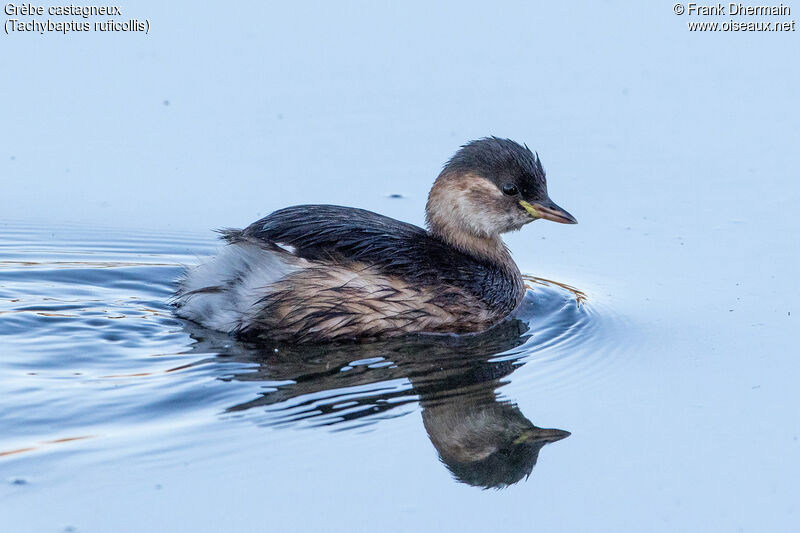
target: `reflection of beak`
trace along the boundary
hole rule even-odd
[[[543,442],[548,443],[557,441],[565,438],[571,435],[571,433],[567,431],[556,429],[539,428],[535,428],[524,431],[518,438],[513,441],[513,444],[520,444],[528,442]]]
[[[576,224],[577,220],[569,213],[548,199],[547,201],[530,203],[523,200],[520,201],[520,205],[534,218],[539,218],[567,224]]]

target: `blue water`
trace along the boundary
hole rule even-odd
[[[381,443],[392,426],[429,436],[432,445],[423,455],[425,464],[445,479],[479,489],[501,489],[528,479],[544,446],[568,438],[569,431],[535,426],[536,410],[526,414],[504,389],[510,382],[543,391],[608,371],[616,347],[595,348],[624,327],[622,319],[601,312],[580,290],[531,276],[525,301],[512,318],[485,334],[463,337],[417,337],[368,343],[309,346],[246,343],[173,317],[168,301],[185,265],[199,261],[218,246],[213,239],[176,234],[95,230],[77,226],[55,229],[7,224],[2,229],[0,272],[0,341],[3,409],[0,416],[5,501],[23,503],[32,493],[74,489],[84,474],[138,464],[151,472],[153,490],[163,490],[162,472],[212,457],[232,457],[253,446],[270,456],[271,442],[324,442],[332,432],[345,432],[344,440],[375,438]],[[25,508],[19,507],[9,530],[55,529],[75,511],[66,512],[60,521],[45,516],[44,525],[24,524]],[[350,456],[357,464],[376,463],[372,454]],[[303,471],[306,459],[296,456],[296,467]]]
[[[126,17],[151,20],[151,34],[2,35],[0,162],[0,532],[273,531],[786,531],[796,531],[800,448],[797,336],[800,259],[800,123],[798,33],[688,32],[687,22],[703,18],[674,15],[672,3],[593,2],[547,3],[406,2],[392,6],[361,2],[285,4],[246,2],[224,7],[143,1],[121,6]],[[426,193],[444,161],[465,141],[491,134],[518,139],[538,151],[547,171],[550,196],[581,222],[572,227],[537,221],[505,239],[521,270],[537,278],[516,323],[472,340],[305,348],[246,345],[172,317],[168,300],[181,269],[215,252],[214,227],[242,227],[280,207],[305,203],[349,204],[422,225]]]

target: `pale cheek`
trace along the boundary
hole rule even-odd
[[[494,184],[481,179],[473,182],[469,188],[440,187],[436,190],[435,199],[430,205],[436,221],[442,226],[479,236],[486,237],[519,229],[531,219],[526,213],[522,212],[501,193]]]
[[[462,198],[455,202],[453,212],[454,218],[453,222],[459,223],[473,234],[488,236],[518,230],[526,223],[530,221],[530,217],[523,213],[519,213],[512,209],[505,211],[493,200],[488,204],[470,199]]]
[[[513,231],[518,230],[524,226],[524,225],[532,220],[531,218],[524,214],[518,213],[512,213],[507,218],[506,227],[505,231]]]

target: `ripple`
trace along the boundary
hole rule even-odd
[[[516,313],[529,324],[530,337],[523,345],[514,350],[514,354],[522,357],[527,363],[514,380],[548,390],[574,388],[596,380],[602,375],[608,375],[619,365],[625,363],[632,344],[636,342],[637,335],[635,327],[626,318],[619,315],[597,296],[558,282],[525,276],[526,280],[532,281],[524,303]]]
[[[183,265],[212,249],[212,239],[191,249],[192,239],[181,241],[177,235],[169,238],[163,233],[132,235],[110,230],[62,227],[55,231],[43,228],[6,225],[0,227],[0,338],[0,373],[5,377],[0,384],[0,450],[23,449],[38,453],[51,447],[40,445],[91,427],[91,434],[104,434],[102,426],[133,423],[138,419],[181,416],[180,409],[152,408],[165,405],[186,391],[169,387],[155,379],[146,384],[131,377],[137,375],[172,376],[176,368],[187,364],[187,347],[192,342],[165,302]]]
[[[193,263],[216,248],[216,240],[161,232],[136,234],[76,227],[43,228],[2,225],[0,231],[0,371],[5,378],[0,383],[0,459],[4,461],[33,454],[59,453],[57,444],[88,435],[94,443],[113,436],[166,432],[164,449],[179,450],[181,439],[192,439],[176,429],[211,423],[241,421],[274,428],[326,428],[331,431],[370,429],[378,423],[417,412],[426,412],[426,429],[437,434],[437,421],[446,420],[454,408],[467,420],[488,409],[530,424],[516,409],[498,402],[498,391],[510,382],[550,393],[584,384],[618,363],[626,324],[590,292],[552,281],[526,276],[530,289],[515,316],[486,333],[466,336],[417,336],[370,343],[299,346],[245,343],[176,318],[167,303],[184,265]],[[142,455],[141,441],[133,440],[130,449],[116,447],[113,453]]]

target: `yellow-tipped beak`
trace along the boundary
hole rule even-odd
[[[551,201],[530,203],[520,199],[520,205],[533,217],[539,219],[544,219],[560,223],[569,224],[577,224],[577,220],[569,213]]]

